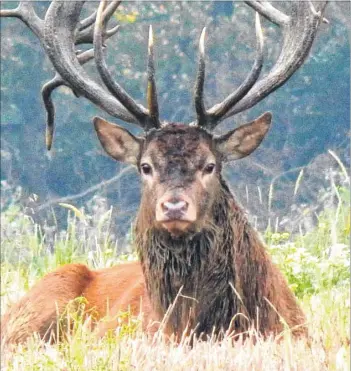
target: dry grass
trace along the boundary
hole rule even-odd
[[[346,247],[349,241],[350,215],[348,197],[337,205],[337,213],[330,209],[323,215],[319,215],[319,224],[315,230],[297,238],[291,238],[283,233],[266,234],[273,257],[285,274],[298,297],[307,316],[310,334],[310,339],[292,339],[288,330],[276,338],[263,339],[254,332],[244,342],[240,339],[235,341],[228,334],[221,342],[212,337],[206,340],[195,340],[193,346],[189,346],[189,338],[184,337],[180,343],[166,340],[160,332],[151,339],[141,332],[138,320],[131,318],[127,321],[121,321],[121,327],[104,338],[99,338],[90,330],[90,326],[79,315],[73,333],[68,334],[66,341],[50,345],[33,336],[26,344],[17,346],[11,350],[2,348],[1,366],[3,370],[144,370],[163,370],[167,371],[188,370],[265,370],[269,371],[282,370],[330,370],[345,371],[350,369],[350,303],[348,259],[350,254]],[[4,313],[11,303],[16,302],[38,279],[58,265],[71,262],[84,262],[95,269],[116,264],[117,250],[101,227],[87,231],[85,226],[77,220],[70,220],[69,231],[56,238],[53,252],[47,251],[45,240],[38,227],[17,208],[13,207],[2,213],[1,290],[1,312]]]
[[[161,333],[157,333],[152,337],[148,337],[139,330],[139,321],[131,318],[114,332],[99,340],[88,324],[78,317],[74,331],[68,335],[65,341],[57,344],[49,345],[34,336],[24,345],[20,345],[11,350],[2,349],[2,370],[9,370],[203,370],[307,370],[350,370],[349,341],[349,294],[346,289],[332,291],[310,297],[302,303],[307,314],[310,331],[310,339],[292,339],[288,330],[276,338],[263,339],[253,330],[244,342],[241,338],[234,341],[232,337],[227,335],[223,340],[219,341],[212,337],[206,340],[195,340],[191,347],[187,336],[179,343],[164,338]]]
[[[91,334],[79,331],[79,335],[74,336],[68,341],[63,344],[52,345],[44,344],[37,339],[31,339],[26,346],[18,346],[15,353],[2,354],[3,370],[153,370],[279,370],[348,370],[350,363],[347,345],[338,346],[328,350],[324,341],[316,338],[322,337],[322,331],[316,331],[310,343],[305,340],[292,340],[288,334],[279,342],[273,339],[264,340],[260,339],[255,343],[250,338],[244,342],[239,340],[234,342],[229,337],[219,342],[212,339],[205,341],[197,341],[191,348],[186,341],[180,344],[175,344],[158,337],[156,341],[147,338],[142,334],[138,334],[120,337],[116,336],[98,340]]]

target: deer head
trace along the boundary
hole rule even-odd
[[[51,98],[52,91],[61,84],[70,87],[77,96],[83,96],[113,116],[142,127],[146,133],[141,137],[136,137],[124,128],[111,124],[100,118],[94,118],[94,124],[99,140],[107,153],[116,160],[134,165],[138,168],[143,182],[142,203],[145,221],[149,227],[164,229],[176,236],[190,230],[197,231],[207,224],[213,222],[209,216],[216,199],[220,196],[221,181],[221,170],[223,162],[237,160],[250,154],[260,145],[270,126],[271,114],[265,113],[252,122],[243,125],[221,136],[216,136],[211,133],[221,121],[253,106],[287,81],[304,62],[313,43],[326,3],[322,2],[317,12],[311,2],[297,1],[291,3],[291,14],[287,15],[266,2],[256,1],[245,2],[256,11],[255,23],[257,42],[256,57],[249,75],[239,87],[221,102],[207,109],[204,103],[205,55],[205,28],[200,36],[198,70],[195,86],[195,104],[197,120],[189,125],[163,123],[159,117],[153,57],[154,40],[151,26],[149,33],[147,73],[147,108],[137,103],[111,76],[104,58],[105,41],[116,32],[117,28],[107,30],[108,20],[117,8],[121,1],[111,1],[108,5],[105,0],[101,0],[98,10],[88,18],[78,21],[84,1],[71,1],[53,0],[43,20],[38,17],[30,3],[22,2],[15,10],[1,10],[1,16],[11,16],[19,18],[37,35],[57,72],[53,80],[44,85],[42,93],[47,113],[47,148],[51,147],[54,130],[54,108]],[[259,14],[282,28],[284,40],[279,58],[268,74],[259,79],[263,63],[263,49],[264,43]],[[104,84],[104,88],[91,79],[81,66],[91,59],[95,60],[96,66]],[[82,43],[93,43],[93,49],[80,53],[76,52],[76,46]]]
[[[135,137],[127,131],[100,118],[95,118],[94,122],[97,134],[104,149],[114,159],[137,166],[142,179],[143,187],[142,205],[148,227],[158,227],[167,229],[170,233],[175,235],[190,229],[196,231],[202,228],[207,223],[212,222],[210,213],[214,201],[218,196],[221,183],[221,170],[223,162],[239,159],[248,155],[258,147],[268,130],[271,122],[271,113],[265,113],[254,121],[231,131],[221,136],[214,136],[203,128],[196,126],[188,126],[181,124],[169,124],[159,129],[153,129],[147,132],[144,137]]]

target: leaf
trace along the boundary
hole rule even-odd
[[[70,210],[74,212],[75,216],[79,219],[83,221],[86,221],[86,217],[85,216],[79,209],[74,206],[70,204],[64,203],[60,203],[57,205],[59,205]]]
[[[294,192],[294,196],[296,195],[302,179],[304,171],[304,169],[302,169],[299,174],[297,180],[295,184]]]
[[[132,12],[128,14],[124,14],[118,13],[115,15],[115,18],[119,21],[125,23],[135,23],[137,19],[138,13],[136,12]]]

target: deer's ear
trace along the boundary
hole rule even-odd
[[[270,112],[266,112],[255,120],[249,123],[243,125],[219,137],[215,138],[216,149],[223,155],[224,161],[230,161],[239,159],[249,155],[259,146],[268,131],[270,127],[272,116]]]
[[[93,121],[97,135],[105,151],[113,158],[118,161],[136,165],[139,157],[141,149],[142,139],[134,136],[125,129],[116,125],[110,123],[99,117],[95,117]]]

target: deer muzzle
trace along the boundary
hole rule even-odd
[[[196,221],[196,211],[194,206],[190,199],[184,195],[180,196],[172,196],[166,195],[160,199],[156,208],[156,220],[159,225],[163,228],[167,229],[170,233],[176,235],[181,233],[188,229],[188,227]]]
[[[189,205],[186,201],[182,200],[174,199],[173,200],[167,201],[161,204],[162,209],[166,217],[172,220],[176,220],[184,218],[183,217],[186,213]]]

